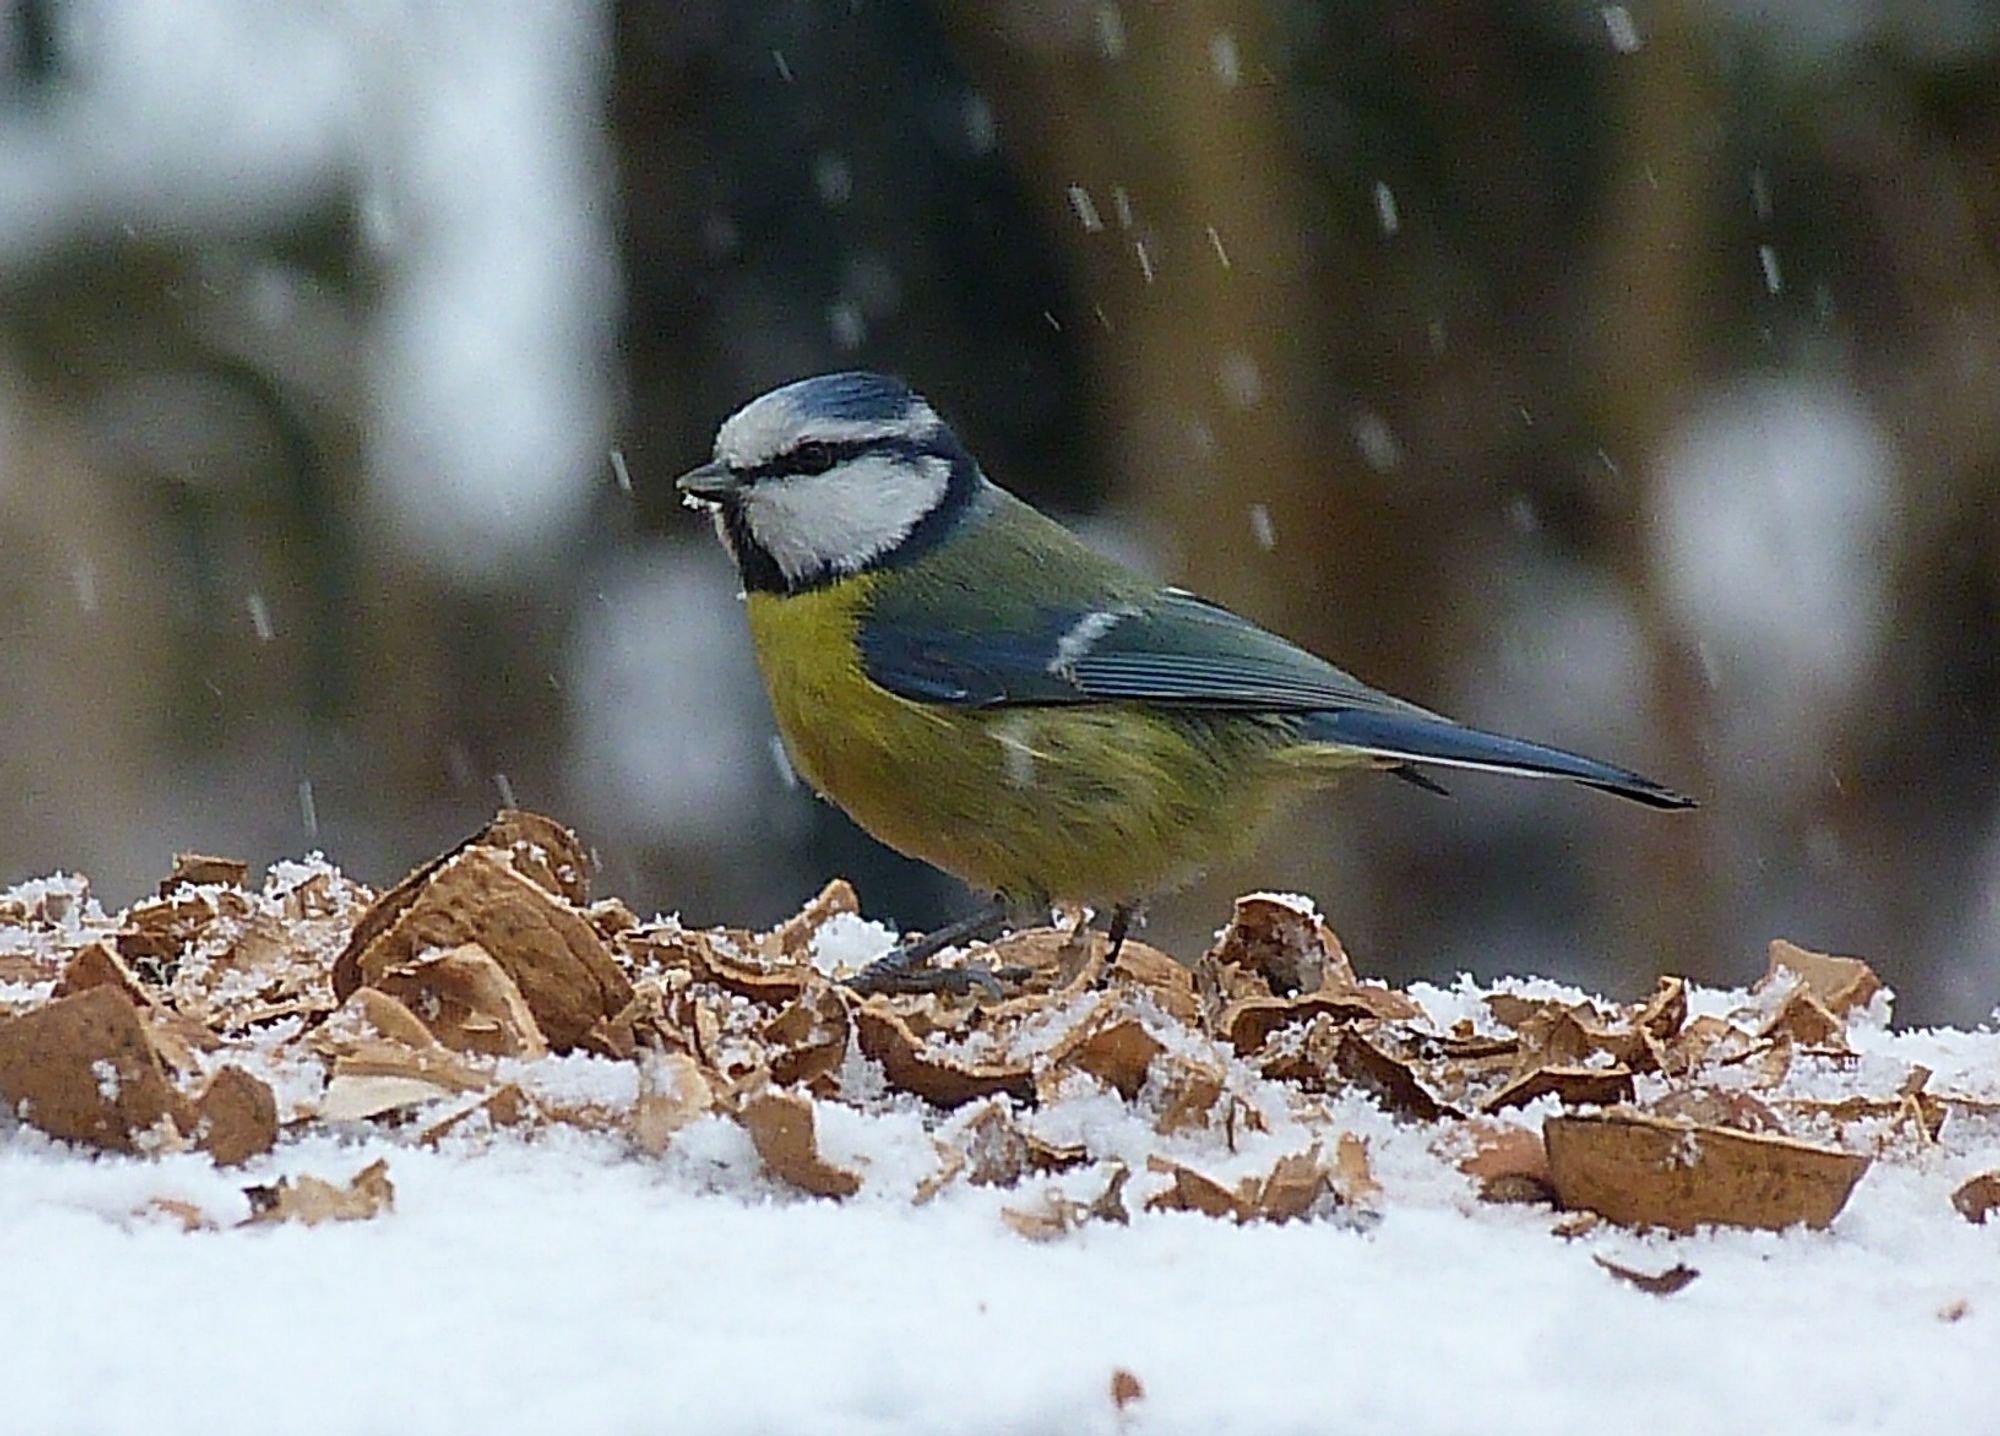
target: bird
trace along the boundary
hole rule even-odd
[[[990,898],[963,920],[908,939],[852,980],[862,992],[994,989],[991,970],[939,967],[930,960],[948,946],[998,934],[1013,915],[1062,903],[1107,913],[1114,953],[1145,903],[1250,850],[1273,814],[1352,771],[1379,769],[1442,792],[1425,768],[1457,768],[1574,782],[1660,809],[1691,808],[1694,800],[1621,766],[1468,726],[1381,691],[1227,608],[1104,557],[1043,513],[995,484],[933,406],[899,378],[855,370],[799,379],[753,399],[719,425],[711,459],[675,481],[685,503],[708,512],[741,580],[750,637],[780,735],[796,772],[880,842],[955,876]]]

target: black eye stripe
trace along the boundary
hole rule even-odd
[[[817,441],[808,441],[797,446],[790,452],[789,461],[794,471],[803,474],[817,474],[825,472],[835,464],[836,457],[830,444]]]
[[[846,440],[808,440],[755,466],[732,468],[732,472],[743,482],[752,483],[765,479],[817,475],[853,458],[869,453],[895,454],[906,458],[936,452],[919,443],[887,438]]]

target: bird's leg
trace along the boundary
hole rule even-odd
[[[996,998],[1002,995],[999,979],[989,968],[977,967],[942,969],[929,965],[937,954],[960,943],[996,937],[1006,924],[1012,907],[1005,899],[996,896],[965,917],[920,937],[908,938],[845,982],[851,990],[863,994],[947,991],[963,994],[976,987]]]
[[[1136,904],[1120,904],[1115,907],[1107,931],[1109,946],[1105,960],[1108,965],[1116,960],[1137,914]]]

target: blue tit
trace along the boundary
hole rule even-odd
[[[1264,822],[1289,801],[1356,769],[1386,770],[1432,787],[1415,764],[1568,780],[1667,810],[1692,806],[1691,800],[1629,770],[1539,744],[1473,729],[1382,692],[1223,607],[1148,578],[1093,551],[1056,523],[995,485],[927,401],[893,378],[852,371],[799,380],[754,399],[720,426],[712,460],[677,481],[685,500],[708,511],[742,578],[750,634],[780,732],[799,774],[879,840],[995,896],[988,908],[871,968],[863,985],[920,984],[926,958],[945,942],[996,931],[1009,912],[1068,901],[1111,912],[1115,944],[1137,905],[1251,849]]]

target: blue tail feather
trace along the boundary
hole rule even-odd
[[[1695,807],[1693,800],[1627,769],[1537,743],[1465,727],[1439,717],[1361,709],[1334,709],[1305,714],[1301,735],[1307,739],[1375,755],[1396,762],[1437,765],[1570,780],[1659,808]]]

